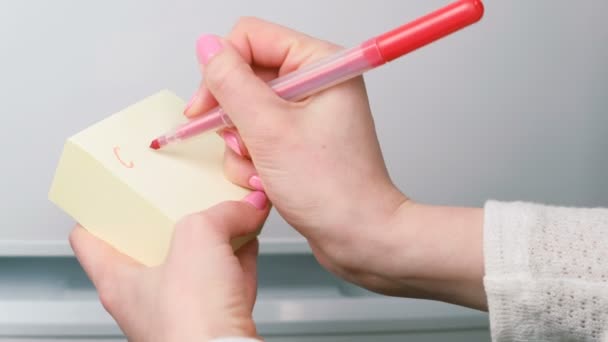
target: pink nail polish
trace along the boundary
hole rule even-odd
[[[242,153],[239,144],[238,140],[235,134],[229,131],[222,133],[222,137],[228,147],[240,156],[242,156]]]
[[[267,197],[265,193],[261,191],[254,191],[249,194],[244,198],[243,199],[244,202],[247,202],[252,205],[256,208],[260,210],[262,210],[266,208],[268,201]]]
[[[206,65],[212,57],[218,53],[222,48],[221,42],[217,36],[213,35],[201,35],[198,39],[196,45],[196,51],[198,60],[201,65]]]
[[[185,107],[184,112],[185,113],[189,110],[192,105],[196,100],[199,96],[199,92],[197,91],[191,98],[188,103],[187,103]]]
[[[255,189],[260,191],[264,191],[264,188],[260,178],[258,175],[255,175],[251,176],[248,182],[251,187]]]

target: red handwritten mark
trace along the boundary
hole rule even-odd
[[[115,146],[113,149],[114,154],[120,163],[127,168],[132,168],[134,167],[134,163],[132,161],[126,162],[119,156],[120,148],[119,146]]]

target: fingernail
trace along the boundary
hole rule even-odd
[[[186,105],[184,110],[184,114],[186,114],[186,113],[199,96],[199,92],[197,91],[191,98],[187,104]]]
[[[222,134],[222,137],[228,147],[240,156],[242,156],[242,153],[239,145],[238,140],[235,134],[231,132],[227,131]]]
[[[197,39],[196,49],[197,57],[200,64],[205,65],[208,63],[211,58],[215,55],[222,49],[222,45],[218,37],[214,35],[202,35]]]
[[[263,185],[261,181],[261,179],[258,175],[254,175],[250,177],[248,182],[251,187],[255,189],[255,190],[264,191]]]
[[[244,202],[247,202],[252,205],[256,208],[260,210],[262,210],[266,208],[268,201],[267,197],[265,193],[261,191],[254,191],[249,194],[244,198],[243,199]]]

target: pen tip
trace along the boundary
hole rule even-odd
[[[155,139],[151,142],[150,147],[151,149],[158,150],[160,148],[160,144],[158,140],[159,139]]]

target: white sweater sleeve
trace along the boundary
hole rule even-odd
[[[484,281],[488,302],[493,341],[608,341],[608,209],[579,209],[547,206],[525,203],[504,203],[489,201],[485,207],[484,234],[484,254],[486,275]]]

